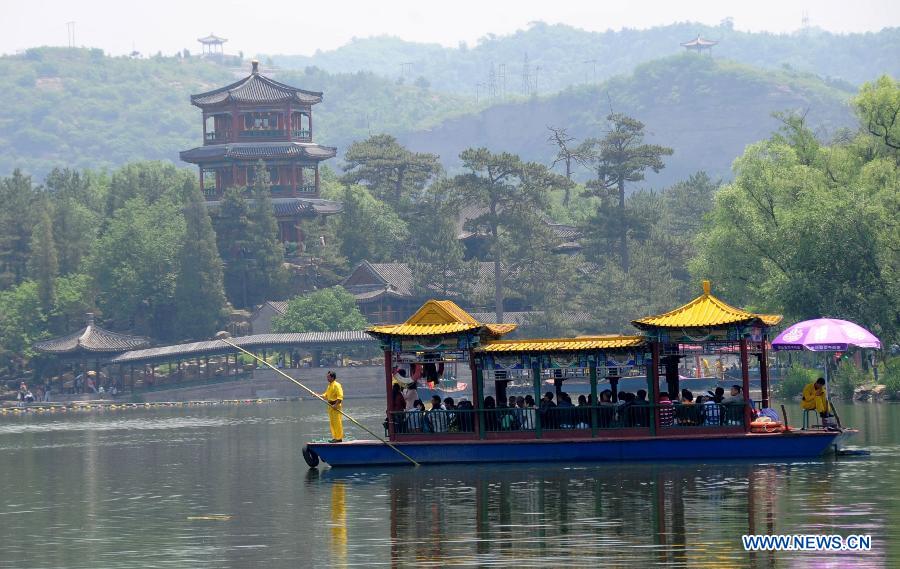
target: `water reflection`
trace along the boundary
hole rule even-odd
[[[0,478],[8,482],[0,496],[0,568],[264,567],[268,569],[307,567],[393,565],[567,566],[633,565],[789,567],[900,567],[896,544],[900,542],[900,408],[889,406],[851,406],[840,411],[845,422],[865,428],[856,444],[873,450],[871,458],[757,465],[737,462],[700,464],[506,465],[309,471],[298,451],[303,443],[328,431],[326,418],[317,402],[253,407],[139,411],[132,414],[19,418],[0,424]],[[873,550],[870,554],[743,552],[739,536],[746,533],[872,534]],[[367,407],[354,400],[353,411],[366,418],[367,426],[377,427],[384,411],[380,400]]]
[[[425,467],[384,471],[364,479],[358,474],[329,471],[322,473],[322,483],[331,484],[343,494],[346,486],[363,495],[380,494],[389,505],[390,557],[393,566],[419,565],[436,566],[453,563],[525,567],[597,564],[654,563],[676,566],[731,567],[735,566],[776,567],[776,561],[793,560],[790,564],[884,566],[883,553],[861,554],[744,552],[740,540],[742,534],[805,533],[868,533],[884,535],[885,529],[875,510],[837,511],[830,504],[835,464],[826,460],[806,463],[762,465],[727,463],[702,465],[670,464],[554,468],[540,467]],[[343,502],[332,518],[344,516]],[[834,515],[839,524],[823,523]]]

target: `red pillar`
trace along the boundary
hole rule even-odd
[[[201,190],[204,194],[205,195],[204,172],[203,167],[201,165],[199,175]]]
[[[750,428],[751,418],[749,390],[749,372],[748,349],[748,343],[746,337],[742,337],[739,344],[740,352],[741,369],[742,379],[742,389],[744,396],[744,428],[745,432],[749,432]]]
[[[320,177],[318,167],[318,162],[315,167],[315,193],[318,194],[319,192]]]
[[[291,195],[296,197],[297,193],[297,165],[292,163],[290,167],[291,169]]]
[[[657,407],[659,403],[659,380],[660,358],[660,343],[655,341],[651,343],[651,364],[648,376],[648,385],[650,392],[650,409],[652,409],[653,423],[653,434],[658,433],[660,428],[659,413]]]
[[[767,345],[767,334],[762,334],[762,343],[759,357],[760,373],[762,408],[767,408],[770,406],[769,385],[768,360]]]
[[[392,359],[392,351],[386,349],[384,352],[384,362],[385,376],[386,394],[388,418],[388,433],[390,440],[394,440],[395,436],[393,418],[392,412],[396,410],[393,408],[392,387],[393,372]]]

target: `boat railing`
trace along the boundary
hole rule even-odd
[[[505,407],[482,409],[464,409],[415,411],[401,411],[392,413],[394,433],[398,435],[424,434],[438,436],[445,434],[477,433],[479,422],[484,433],[510,433],[521,432],[566,431],[595,433],[613,431],[619,429],[649,429],[654,426],[658,416],[658,426],[665,430],[686,430],[697,427],[714,428],[743,428],[745,417],[744,404],[631,404],[627,405],[605,404],[594,406],[560,406],[541,409],[532,407]]]

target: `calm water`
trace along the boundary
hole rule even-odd
[[[452,467],[309,471],[298,452],[304,440],[325,435],[325,416],[316,401],[247,406],[115,411],[0,418],[0,567],[31,568],[207,567],[228,568],[364,565],[596,566],[600,564],[640,567],[667,564],[683,566],[898,567],[900,553],[900,405],[844,405],[841,418],[864,430],[854,443],[873,452],[866,458],[755,465],[747,463]],[[874,550],[869,553],[744,553],[739,540],[744,533],[805,533],[872,534]],[[382,401],[349,401],[346,409],[374,427],[380,422]]]

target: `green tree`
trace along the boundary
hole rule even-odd
[[[268,173],[261,162],[256,168],[255,180],[251,190],[253,198],[250,204],[247,218],[249,223],[247,239],[248,256],[252,262],[253,269],[250,274],[247,302],[244,306],[254,305],[279,296],[287,283],[287,274],[284,264],[284,249],[279,239],[279,229],[270,197],[270,185]]]
[[[138,332],[164,340],[171,340],[176,337],[175,320],[175,284],[178,273],[178,255],[185,238],[185,219],[181,212],[182,206],[168,198],[149,204],[140,196],[125,202],[108,222],[105,233],[95,240],[86,262],[87,274],[92,277],[97,294],[97,301],[107,320],[122,328],[135,328]]]
[[[900,82],[886,75],[873,82],[868,82],[863,85],[858,95],[853,101],[858,115],[867,131],[895,153],[900,150]]]
[[[104,208],[103,204],[106,179],[89,171],[80,172],[76,170],[54,168],[47,177],[44,184],[53,206],[53,231],[59,262],[59,273],[65,275],[79,270],[81,262],[99,231]]]
[[[139,197],[150,205],[165,197],[179,201],[178,194],[184,186],[186,182],[194,180],[195,175],[188,170],[177,168],[169,163],[154,161],[131,162],[114,172],[111,177],[106,199],[106,216],[111,215],[130,200]]]
[[[585,140],[580,146],[579,151],[584,161],[593,167],[596,178],[588,183],[588,187],[600,198],[613,197],[616,211],[607,213],[605,225],[618,234],[619,252],[620,261],[623,271],[628,272],[629,263],[627,243],[628,233],[633,222],[626,213],[626,183],[641,181],[647,169],[658,172],[664,168],[662,157],[672,155],[673,149],[659,145],[644,144],[644,123],[621,113],[612,113],[607,116],[610,128],[604,137]],[[611,202],[601,199],[601,207],[609,207]]]
[[[0,179],[0,202],[3,206],[0,210],[0,289],[21,283],[27,276],[27,263],[30,252],[30,243],[32,235],[34,212],[33,206],[37,196],[37,189],[33,186],[31,177],[24,174],[17,168],[10,177]]]
[[[249,284],[250,256],[249,235],[250,231],[249,208],[241,189],[236,187],[228,187],[224,193],[216,219],[215,228],[218,250],[224,265],[224,287],[227,297],[234,306],[240,307],[249,306],[248,288]]]
[[[398,248],[406,241],[408,234],[407,225],[389,205],[374,198],[365,187],[356,185],[345,187],[343,195],[343,211],[338,222],[337,233],[340,240],[340,252],[352,265],[364,260],[379,262],[390,261],[396,259]]]
[[[339,286],[329,288],[295,297],[289,301],[284,314],[273,319],[273,330],[278,333],[334,331],[347,330],[364,330],[369,324],[356,306],[354,296]]]
[[[24,363],[24,359],[33,355],[31,344],[45,336],[46,322],[46,314],[42,311],[37,284],[32,281],[25,281],[6,290],[0,291],[0,362],[8,369],[19,366]]]
[[[445,298],[455,297],[470,301],[474,294],[473,286],[479,277],[479,265],[477,260],[466,260],[464,247],[458,239],[459,203],[452,198],[452,184],[445,181],[439,181],[426,190],[424,197],[416,204],[416,211],[410,223],[410,236],[407,260],[413,279],[414,295],[423,297],[435,295]]]
[[[549,192],[566,187],[570,182],[563,177],[552,173],[543,165],[523,161],[517,156],[507,153],[494,154],[485,148],[470,148],[459,154],[466,172],[453,178],[457,197],[463,203],[480,208],[480,213],[467,222],[468,229],[486,233],[490,245],[490,254],[494,267],[494,303],[497,320],[503,322],[504,279],[503,268],[507,251],[503,243],[503,236],[514,227],[533,222],[536,213],[545,211],[549,205]]]
[[[183,338],[202,338],[212,336],[222,325],[226,317],[222,262],[217,250],[216,237],[199,187],[191,182],[184,190],[190,197],[184,209],[186,228],[184,240],[178,258],[178,272],[175,284],[175,299],[177,334]]]
[[[426,185],[443,171],[438,156],[433,154],[412,152],[404,147],[391,135],[380,134],[371,136],[365,140],[351,144],[344,156],[345,163],[343,180],[346,185],[361,184],[367,187],[373,196],[387,203],[397,211],[402,211],[417,198]]]
[[[56,302],[55,283],[59,268],[50,210],[52,205],[45,199],[39,205],[39,210],[37,214],[37,223],[34,227],[31,240],[31,255],[28,261],[30,277],[36,281],[42,309],[48,315],[52,310]]]

